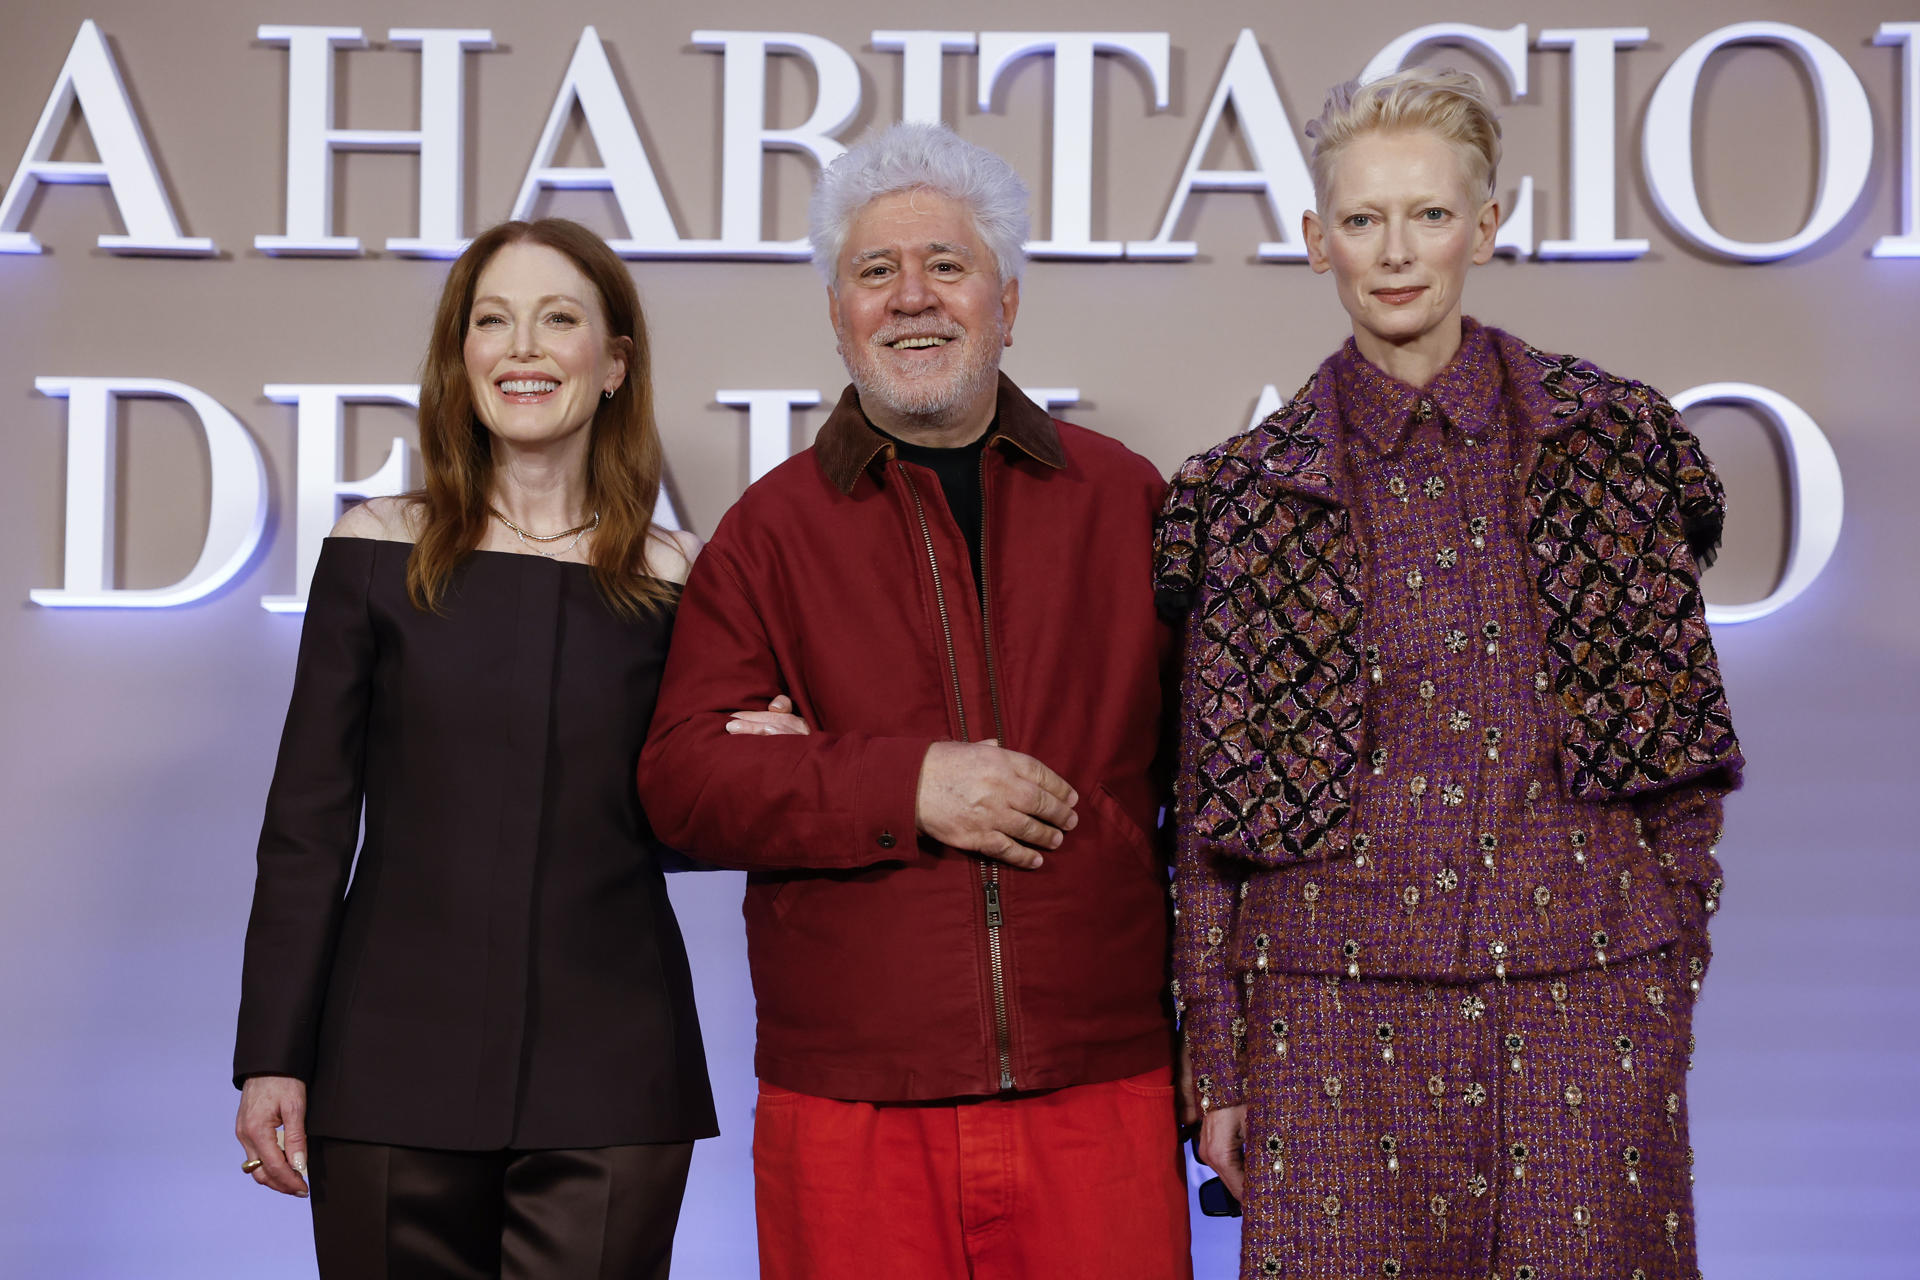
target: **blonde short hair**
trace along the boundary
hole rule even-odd
[[[1321,115],[1307,124],[1304,132],[1313,142],[1311,169],[1317,207],[1325,208],[1334,161],[1342,148],[1363,134],[1385,131],[1431,131],[1453,146],[1460,155],[1471,191],[1477,187],[1491,200],[1501,153],[1501,129],[1485,87],[1477,75],[1449,68],[1412,67],[1369,82],[1349,81],[1330,89]]]

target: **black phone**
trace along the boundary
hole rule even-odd
[[[1242,1205],[1228,1190],[1220,1177],[1213,1177],[1202,1183],[1197,1192],[1199,1205],[1203,1215],[1211,1217],[1241,1217]]]

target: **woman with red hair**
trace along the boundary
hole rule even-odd
[[[665,1276],[694,1140],[717,1132],[686,957],[635,785],[635,768],[695,540],[652,523],[663,463],[652,411],[646,326],[627,268],[597,236],[570,221],[546,219],[492,227],[456,260],[439,300],[422,380],[418,435],[427,478],[420,491],[349,510],[326,543],[313,579],[293,691],[258,852],[234,1070],[242,1094],[236,1130],[256,1182],[311,1199],[322,1276]]]

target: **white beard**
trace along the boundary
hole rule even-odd
[[[884,362],[883,347],[856,347],[843,340],[838,346],[846,368],[868,413],[875,405],[899,417],[915,419],[922,426],[939,428],[984,396],[991,396],[999,375],[999,354],[1004,342],[1004,325],[996,320],[987,334],[966,333],[959,339],[963,360],[944,377],[901,378]]]

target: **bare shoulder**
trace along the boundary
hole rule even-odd
[[[659,580],[683,584],[686,580],[692,564],[704,544],[698,536],[688,531],[665,529],[657,526],[650,531],[647,552],[649,574]]]
[[[343,514],[331,531],[331,536],[403,542],[416,541],[420,508],[418,504],[401,497],[377,497],[356,505]]]

